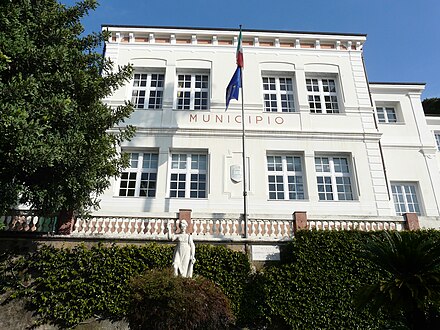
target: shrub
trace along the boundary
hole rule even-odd
[[[231,301],[232,309],[237,316],[240,312],[241,303],[243,291],[251,271],[251,266],[248,257],[243,253],[229,249],[223,246],[218,246],[202,244],[196,246],[196,262],[194,268],[195,273],[211,280],[219,286]]]
[[[131,301],[127,317],[131,329],[155,329],[159,330],[180,329],[226,329],[234,320],[229,301],[220,288],[210,281],[200,276],[193,278],[174,277],[172,270],[151,270],[133,278],[131,282]]]
[[[289,243],[285,250],[285,255],[282,263],[268,268],[257,274],[245,293],[243,305],[247,306],[241,315],[239,321],[249,325],[262,324],[271,329],[379,329],[383,328],[385,322],[383,317],[371,314],[366,311],[358,311],[352,302],[353,295],[363,283],[370,282],[377,274],[359,255],[360,242],[372,233],[325,231],[302,231],[297,233],[293,241]]]
[[[121,319],[128,313],[129,297],[129,280],[134,276],[140,274],[146,270],[156,268],[162,269],[172,265],[173,246],[152,243],[140,246],[105,246],[101,244],[88,248],[82,245],[69,249],[60,249],[43,245],[36,252],[17,258],[9,258],[8,253],[2,256],[0,268],[0,292],[13,291],[11,298],[23,297],[29,300],[28,308],[37,314],[41,323],[51,323],[63,327],[72,327],[85,320],[96,316],[113,320]],[[215,282],[230,298],[238,302],[232,305],[238,307],[243,287],[250,269],[249,261],[245,255],[220,246],[197,245],[195,274],[201,274]]]

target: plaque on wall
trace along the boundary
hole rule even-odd
[[[230,177],[233,182],[237,183],[241,182],[243,178],[242,173],[241,166],[239,165],[231,165],[230,168]]]
[[[252,260],[257,261],[279,261],[280,259],[280,247],[277,245],[252,245],[251,250],[252,256]]]

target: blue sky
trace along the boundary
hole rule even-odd
[[[434,0],[300,0],[223,0],[219,1],[203,0],[101,0],[101,5],[83,21],[87,32],[99,31],[101,24],[113,24],[159,26],[203,27],[216,28],[237,28],[241,23],[244,29],[254,29],[323,32],[358,33],[367,34],[367,41],[363,48],[369,82],[423,82],[427,84],[422,98],[433,97],[440,97],[440,0]],[[62,0],[61,2],[70,5],[76,1]]]

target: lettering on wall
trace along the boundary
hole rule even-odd
[[[189,114],[189,123],[205,123],[228,124],[242,124],[242,115],[224,114]],[[251,124],[256,125],[260,124],[273,125],[280,125],[284,124],[284,118],[280,116],[275,116],[250,115],[245,115],[246,124]]]

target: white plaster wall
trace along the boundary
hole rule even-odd
[[[376,126],[360,50],[337,50],[264,47],[244,47],[245,67],[243,77],[245,108],[246,144],[249,190],[249,214],[291,215],[294,211],[306,211],[311,215],[331,215],[386,216],[395,215],[394,207],[387,188],[389,181],[405,181],[418,182],[422,196],[424,215],[438,216],[440,178],[438,153],[432,160],[427,161],[429,152],[433,148],[432,125],[430,133],[421,109],[420,94],[423,88],[402,86],[398,88],[383,86],[372,86],[373,102],[397,104],[400,112],[398,124]],[[107,43],[106,54],[118,65],[132,63],[137,69],[165,72],[165,87],[162,110],[136,110],[125,123],[138,126],[137,137],[123,145],[124,150],[154,150],[159,152],[158,186],[155,198],[136,198],[118,197],[118,180],[113,180],[111,188],[102,196],[101,209],[96,214],[123,215],[165,214],[189,207],[195,212],[214,213],[241,213],[243,209],[242,185],[230,181],[229,172],[230,165],[241,165],[241,101],[231,101],[229,109],[225,112],[225,89],[235,69],[235,46],[114,43]],[[171,151],[193,151],[207,151],[209,158],[209,191],[207,199],[171,199],[167,197],[166,185],[169,175],[168,158]],[[302,156],[307,197],[300,201],[268,200],[266,157],[267,153],[297,154]],[[353,186],[356,197],[354,201],[318,201],[314,160],[315,154],[346,155],[351,163]],[[210,111],[189,111],[175,110],[175,90],[177,73],[190,68],[210,72]],[[295,113],[267,113],[263,111],[262,73],[278,73],[292,75],[295,83]],[[305,78],[314,74],[325,74],[335,78],[338,86],[340,114],[311,114],[308,103]],[[114,94],[107,102],[113,105],[118,105],[131,98],[131,82]],[[379,141],[381,142],[388,179],[385,175]]]

